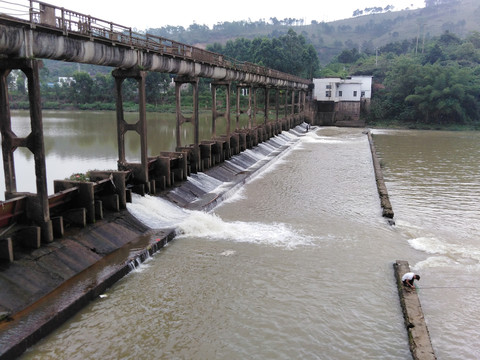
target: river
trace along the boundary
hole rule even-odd
[[[396,226],[391,226],[382,218],[367,138],[360,129],[317,128],[307,134],[271,166],[211,213],[185,211],[155,197],[135,197],[128,209],[152,227],[174,226],[179,234],[175,240],[119,282],[64,325],[24,354],[23,359],[373,359],[411,359],[391,264],[397,259],[409,261],[412,268],[421,275],[418,292],[438,359],[477,359],[478,322],[480,255],[478,199],[480,195],[480,137],[479,133],[384,130],[373,130],[374,140],[384,168],[384,175],[395,215]],[[62,129],[52,125],[54,144],[47,143],[47,160],[63,168],[60,178],[93,168],[113,168],[116,163],[116,144],[99,137],[85,136],[84,124],[63,113]],[[62,155],[55,155],[58,143],[65,143]],[[79,145],[76,138],[89,139],[88,145]],[[44,113],[46,134],[50,117]],[[64,152],[69,146],[73,149],[70,155]]]

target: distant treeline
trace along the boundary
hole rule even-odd
[[[299,35],[291,28],[287,34],[272,39],[268,38],[256,38],[252,40],[242,38],[238,38],[233,41],[229,40],[223,47],[219,42],[207,47],[207,50],[225,55],[238,61],[250,62],[280,71],[301,77],[308,78],[312,78],[318,73],[319,67],[319,60],[316,52],[313,46],[307,42],[303,35]]]

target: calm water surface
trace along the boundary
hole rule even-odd
[[[480,337],[478,326],[480,319],[480,286],[478,281],[480,273],[480,212],[478,204],[480,197],[480,132],[394,131],[375,131],[374,140],[384,164],[384,174],[398,226],[410,246],[422,253],[423,260],[413,263],[415,268],[422,276],[420,287],[420,297],[433,345],[439,359],[480,359],[478,344]]]
[[[407,260],[422,276],[419,293],[434,347],[439,359],[475,359],[480,357],[476,344],[478,339],[478,294],[477,281],[480,270],[479,215],[476,205],[480,194],[479,135],[474,133],[374,131],[374,139],[381,157],[397,224],[391,228],[382,217],[374,179],[367,137],[358,129],[321,128],[310,132],[276,163],[212,213],[188,212],[154,197],[136,197],[128,209],[152,227],[175,226],[179,235],[177,239],[110,289],[57,331],[27,352],[23,359],[407,359],[411,358],[391,265],[397,259]],[[97,167],[95,160],[86,155],[87,168]],[[117,162],[114,150],[112,163]]]
[[[93,112],[79,111],[75,112],[57,111],[43,111],[43,121],[47,175],[48,194],[53,194],[53,180],[62,180],[75,173],[98,169],[102,170],[117,169],[118,152],[116,118],[115,112]],[[175,114],[169,114],[147,113],[148,149],[148,156],[154,156],[162,151],[174,151],[176,146],[175,133]],[[17,191],[36,192],[34,177],[35,173],[32,153],[27,148],[18,148],[14,153],[15,168],[17,177]],[[29,111],[12,111],[12,128],[17,137],[26,137],[31,131]],[[132,131],[125,133],[125,146],[126,160],[130,162],[140,162],[140,136]],[[211,138],[211,115],[201,114],[199,135],[202,140]],[[193,128],[189,122],[182,126],[181,139],[181,145],[187,145],[193,143]],[[135,123],[138,119],[138,113],[124,113],[125,119],[128,123]],[[223,134],[225,130],[225,119],[217,119],[217,134]],[[3,167],[1,167],[0,197],[3,201],[5,188]],[[243,117],[239,127],[246,127],[246,121]],[[235,122],[232,116],[232,127]]]

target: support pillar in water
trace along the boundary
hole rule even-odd
[[[220,117],[225,117],[226,121],[226,135],[229,136],[230,134],[231,119],[230,114],[230,100],[231,86],[231,82],[211,82],[212,102],[212,137],[215,138],[217,134],[216,133],[216,120]],[[217,88],[221,86],[225,87],[226,102],[225,107],[225,111],[221,112],[217,110]]]
[[[115,69],[112,73],[115,79],[117,131],[118,153],[118,166],[119,170],[133,170],[136,179],[147,187],[147,192],[149,186],[147,144],[146,106],[146,99],[145,82],[146,72],[138,69],[130,68],[132,69]],[[139,118],[137,122],[133,124],[127,123],[124,118],[122,91],[122,84],[126,78],[133,78],[138,82],[139,102]],[[141,164],[127,164],[125,152],[125,133],[128,131],[135,131],[140,137],[140,152]]]
[[[289,113],[288,108],[289,110],[288,95],[288,91],[289,93],[288,87],[286,90],[285,88],[284,105],[284,123],[283,130],[288,130],[289,128]]]
[[[198,86],[199,79],[196,77],[176,76],[175,81],[176,103],[176,151],[186,151],[191,172],[195,173],[202,170],[200,149],[199,144],[199,103],[198,99],[199,95]],[[192,116],[188,117],[184,116],[182,112],[181,101],[181,90],[183,84],[191,84],[193,92],[193,111]],[[193,124],[194,138],[194,143],[189,147],[182,147],[181,134],[181,128],[184,123],[189,123]]]
[[[267,125],[269,117],[269,89],[268,87],[264,87],[264,125]]]
[[[5,195],[7,199],[15,197],[17,192],[14,158],[13,152],[19,147],[26,147],[33,153],[35,166],[36,186],[37,193],[33,195],[28,194],[27,213],[28,218],[32,220],[40,227],[42,241],[47,242],[53,241],[53,233],[49,210],[48,200],[47,179],[41,105],[39,70],[40,61],[32,59],[5,59],[0,61],[0,128],[2,136],[2,147],[6,190]],[[24,138],[18,138],[12,129],[11,122],[10,107],[8,97],[8,86],[7,77],[12,69],[20,69],[27,76],[30,112],[31,130],[30,134]]]
[[[247,92],[249,88],[245,85],[241,84],[237,84],[237,92],[236,96],[237,96],[236,104],[235,123],[235,128],[236,130],[240,129],[240,116],[242,113],[242,109],[240,103],[240,97],[244,91]],[[247,112],[248,114],[248,109]]]

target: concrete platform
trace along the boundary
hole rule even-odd
[[[407,329],[410,349],[414,360],[432,360],[436,359],[423,313],[418,295],[415,290],[403,285],[401,278],[405,273],[410,272],[410,268],[408,262],[400,260],[397,260],[393,265],[401,304],[404,316],[406,329]]]

